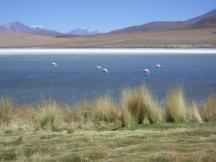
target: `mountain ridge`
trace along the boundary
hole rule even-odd
[[[28,26],[24,24],[23,23],[18,21],[16,21],[3,25],[0,26],[0,32],[15,32],[28,33],[37,35],[52,36],[60,35],[62,33],[49,29],[44,28],[36,27],[38,28]]]
[[[120,29],[116,30],[114,30],[108,33],[114,34],[112,33],[119,33],[136,32],[156,32],[160,31],[173,30],[186,28],[197,27],[200,21],[201,21],[204,19],[206,19],[213,16],[216,16],[216,9],[215,9],[211,11],[201,15],[200,16],[185,20],[186,21],[156,21],[143,24],[139,25],[136,25]],[[206,24],[202,23],[202,27],[205,27],[205,25]]]
[[[80,28],[78,28],[74,29],[67,33],[62,33],[51,29],[47,29],[43,27],[37,26],[38,27],[35,26],[31,27],[26,25],[21,22],[17,21],[3,25],[0,25],[0,32],[16,32],[27,33],[37,35],[60,37],[81,36],[95,36],[103,34],[109,35],[110,34],[125,33],[138,32],[155,32],[172,30],[188,28],[207,27],[209,27],[216,26],[216,20],[215,22],[216,14],[216,9],[215,9],[211,11],[203,14],[199,16],[183,21],[156,21],[143,24],[139,25],[130,26],[125,28],[115,30],[105,33],[100,33],[99,31],[95,30],[91,30]]]
[[[185,22],[190,23],[197,23],[199,21],[208,17],[216,16],[216,9],[215,9],[213,10],[212,10],[199,16],[186,20]]]

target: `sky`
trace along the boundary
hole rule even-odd
[[[165,20],[169,21],[176,20],[184,20],[189,19],[210,11],[216,8],[216,0],[0,0],[0,24],[4,24],[15,21],[19,21],[30,26],[41,26],[64,32],[68,32],[73,29],[80,27],[90,29],[96,29],[102,32],[107,32],[116,29],[124,28],[129,26],[142,24],[153,21],[161,21]]]

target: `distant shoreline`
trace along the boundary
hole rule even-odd
[[[11,54],[9,55],[20,54],[216,54],[216,48],[214,49],[201,49],[197,48],[193,49],[178,49],[180,48],[175,49],[155,48],[129,48],[131,49],[125,48],[117,48],[115,49],[105,48],[59,48],[53,49],[55,48],[49,49],[41,49],[27,48],[29,49],[23,48],[15,48],[7,49],[9,48],[5,49],[0,49],[0,55],[6,55]]]

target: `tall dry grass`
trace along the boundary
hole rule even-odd
[[[143,86],[140,86],[140,87],[133,89],[128,88],[124,90],[123,89],[122,96],[122,101],[121,101],[123,109],[123,114],[125,125],[130,126],[132,126],[146,122],[153,123],[160,123],[163,119],[162,115],[162,111],[157,107],[159,107],[157,103],[153,98],[151,94],[147,88]]]
[[[62,109],[63,110],[55,101],[48,101],[44,103],[40,106],[39,119],[40,127],[43,129],[49,129],[57,131],[61,129],[64,125],[63,113]]]
[[[161,108],[162,106],[152,95],[148,88],[144,86],[140,86],[135,88],[127,88],[122,91],[122,94],[120,104],[118,105],[111,96],[102,96],[90,101],[85,100],[76,106],[72,106],[60,105],[54,101],[48,101],[38,106],[34,107],[30,105],[19,107],[15,107],[9,98],[4,98],[0,99],[0,132],[6,130],[20,130],[28,132],[39,130],[64,131],[72,132],[76,129],[94,129],[99,127],[116,129],[122,126],[130,127],[140,124],[156,124],[164,122],[182,122],[191,121],[200,123],[216,119],[216,96],[214,95],[209,96],[204,103],[198,105],[198,104],[194,102],[190,105],[186,103],[182,87],[178,87],[171,89],[166,101],[165,110]]]
[[[14,106],[10,98],[6,97],[2,98],[0,100],[0,124],[3,123],[8,123],[12,120],[14,112]]]
[[[212,120],[216,120],[216,95],[210,95],[204,102],[200,107],[200,111],[202,118],[206,121]]]
[[[94,121],[98,121],[111,122],[119,122],[120,118],[120,113],[116,105],[113,100],[110,96],[101,96],[103,97],[99,97],[94,100],[93,107]]]
[[[79,113],[79,122],[87,123],[92,122],[93,122],[94,118],[93,107],[93,103],[87,100],[83,100],[81,104],[76,107],[80,110]]]
[[[13,103],[10,98],[2,98],[0,102],[0,128],[2,132],[15,132],[19,133],[28,132],[34,131],[38,126],[38,118],[39,112],[38,112],[31,106],[21,106],[23,107],[14,106]]]
[[[14,117],[20,119],[24,120],[23,121],[23,122],[28,123],[36,123],[38,121],[40,113],[39,115],[39,113],[33,106],[29,105],[25,105],[25,106],[20,107],[15,110],[14,111]]]
[[[172,88],[167,98],[166,113],[166,120],[169,122],[185,122],[187,119],[186,105],[185,98],[184,94],[183,89],[182,87],[174,87],[176,88]]]
[[[199,111],[198,110],[196,102],[193,101],[190,107],[187,111],[187,116],[188,120],[194,122],[203,123],[203,120],[201,116]]]
[[[139,93],[135,89],[131,89],[127,88],[128,89],[124,89],[122,93],[122,100],[123,116],[124,122],[126,126],[133,126],[142,123],[144,119],[144,115],[141,106],[141,102]]]
[[[151,93],[146,87],[142,86],[139,89],[140,94],[141,98],[141,102],[142,106],[145,116],[149,121],[151,123],[157,123],[157,124],[163,121],[163,114],[161,109],[159,105],[157,100],[153,98],[152,94]]]

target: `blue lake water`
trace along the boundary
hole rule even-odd
[[[111,94],[118,100],[122,89],[127,86],[134,87],[141,84],[145,84],[150,87],[154,95],[160,99],[165,97],[169,88],[175,85],[182,85],[188,98],[198,100],[198,101],[202,100],[210,94],[216,93],[216,55],[208,55],[206,54],[200,55],[119,55],[89,55],[0,55],[0,97],[5,96],[10,96],[16,104],[36,104],[47,99],[54,99],[61,103],[74,104],[84,99],[89,99],[106,94]],[[96,70],[96,65],[106,65],[109,71],[108,75]],[[149,68],[151,72],[147,78],[144,77],[143,69]],[[163,68],[157,69],[154,67],[157,63],[161,64]],[[52,66],[51,62],[56,62],[60,66]]]

